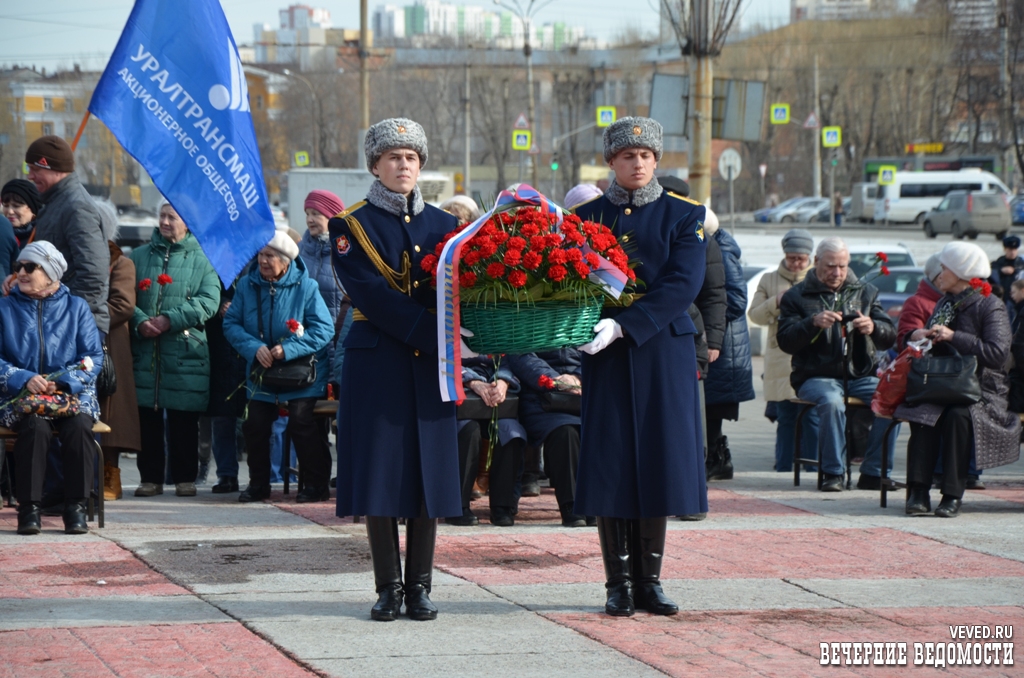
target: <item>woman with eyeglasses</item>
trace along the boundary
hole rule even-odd
[[[35,535],[41,531],[40,511],[47,452],[54,435],[61,443],[65,503],[63,515],[66,534],[87,533],[85,506],[94,478],[95,443],[92,437],[92,424],[100,417],[94,382],[101,368],[103,356],[99,333],[86,301],[72,295],[60,281],[67,268],[65,259],[50,242],[38,241],[24,247],[15,265],[16,285],[8,296],[0,299],[0,383],[0,424],[16,430],[18,436],[14,446],[15,470],[15,494],[18,500],[18,534]]]

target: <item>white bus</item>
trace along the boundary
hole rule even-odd
[[[1011,192],[995,175],[977,168],[966,168],[958,171],[896,172],[893,184],[879,186],[875,203],[874,216],[875,222],[909,222],[922,223],[926,213],[939,204],[948,192],[955,190],[982,191],[999,193],[1007,201]]]

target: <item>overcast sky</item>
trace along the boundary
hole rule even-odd
[[[0,65],[23,64],[45,67],[49,70],[80,62],[86,69],[99,69],[103,67],[118,38],[133,4],[132,0],[3,0],[0,5]],[[626,26],[654,32],[658,23],[657,0],[553,0],[536,16],[540,22],[557,21],[584,26],[591,35],[604,40],[611,39]],[[237,44],[252,42],[254,22],[278,25],[278,11],[293,3],[286,0],[221,0]],[[757,23],[782,24],[789,18],[789,0],[746,0],[744,24]],[[335,27],[359,27],[359,0],[307,0],[302,4],[329,9]],[[456,4],[476,5],[494,7],[492,0],[456,0]],[[388,0],[388,4],[412,4],[412,0]],[[379,4],[385,4],[379,0],[370,0],[370,13]]]

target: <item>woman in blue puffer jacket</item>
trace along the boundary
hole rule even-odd
[[[335,327],[335,332],[328,348],[328,359],[324,366],[331,382],[339,383],[333,375],[340,374],[340,370],[335,368],[335,340],[339,334],[338,329],[344,322],[345,318],[338,318],[345,301],[345,293],[335,275],[331,259],[332,253],[327,227],[329,219],[344,211],[344,205],[341,199],[330,191],[322,190],[313,190],[306,198],[304,205],[307,229],[298,245],[300,257],[305,265],[308,274],[317,284]]]
[[[725,480],[733,478],[733,467],[727,437],[722,434],[722,420],[737,420],[739,416],[739,403],[755,399],[752,377],[752,365],[749,332],[746,320],[747,302],[747,288],[740,262],[742,254],[739,245],[729,233],[719,228],[717,217],[709,209],[704,232],[717,242],[721,250],[726,276],[727,307],[726,314],[727,326],[719,358],[709,364],[705,388],[708,453],[706,463],[707,480]]]
[[[82,534],[88,532],[84,505],[94,482],[95,443],[92,437],[92,427],[100,412],[94,382],[102,367],[103,354],[99,333],[86,300],[73,296],[60,281],[67,269],[66,260],[50,242],[36,241],[23,248],[15,265],[17,285],[7,297],[0,299],[0,398],[0,424],[14,429],[19,434],[14,448],[19,534],[38,534],[41,529],[40,509],[48,448],[55,432],[60,441],[63,466],[65,505],[63,515],[66,534]],[[72,405],[61,412],[26,414],[19,406],[29,394],[33,396],[52,396]]]
[[[325,397],[328,378],[327,349],[334,332],[330,315],[314,281],[308,275],[295,243],[288,235],[286,227],[279,227],[270,243],[259,252],[256,266],[237,283],[233,301],[223,320],[224,336],[246,361],[249,367],[247,386],[249,393],[248,415],[242,429],[247,445],[250,485],[239,497],[239,502],[254,502],[270,497],[270,446],[271,428],[278,415],[279,405],[287,402],[289,417],[287,430],[303,470],[305,485],[297,496],[297,502],[328,501],[332,461],[328,444],[327,428],[314,421],[313,412],[317,399]],[[277,392],[253,381],[253,367],[270,368],[275,362],[286,361],[316,353],[316,378],[313,385],[296,391]]]

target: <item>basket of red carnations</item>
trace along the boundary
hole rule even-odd
[[[482,354],[523,354],[581,345],[593,339],[593,329],[605,304],[628,305],[632,301],[636,278],[626,253],[609,227],[566,214],[559,220],[558,215],[532,206],[517,206],[507,211],[490,216],[474,236],[463,243],[457,270],[461,325],[474,333],[465,341],[473,351]],[[444,244],[462,230],[465,225],[447,235],[434,254],[425,256],[421,264],[424,270],[435,275]]]

